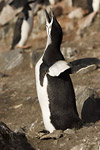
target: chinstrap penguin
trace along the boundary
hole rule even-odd
[[[40,0],[35,0],[31,1],[28,1],[30,2],[26,3],[22,11],[19,16],[15,25],[13,38],[11,48],[12,51],[15,47],[15,46],[19,47],[24,48],[25,43],[26,45],[26,41],[27,41],[30,34],[33,26],[33,22],[34,10],[36,5]]]
[[[92,11],[96,12],[99,11],[100,1],[100,0],[87,0],[89,11],[90,12],[94,12]]]
[[[93,12],[98,12],[99,10],[100,4],[100,0],[84,0],[86,1],[82,0],[77,0],[79,1],[75,0],[72,0],[72,4],[73,6],[82,7],[82,8],[87,10],[88,9],[87,15],[88,14],[89,14]]]
[[[46,15],[46,19],[47,39],[47,44],[43,55],[40,59],[36,65],[35,69],[36,81],[36,85],[38,98],[42,112],[43,119],[46,130],[47,130],[51,133],[55,130],[64,130],[68,128],[79,128],[83,125],[80,119],[77,111],[75,99],[75,95],[71,79],[69,73],[70,67],[65,60],[60,50],[60,46],[62,41],[62,35],[63,37],[62,29],[52,11],[50,16],[46,10],[45,11]]]

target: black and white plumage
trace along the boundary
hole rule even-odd
[[[97,12],[99,9],[100,4],[100,0],[72,0],[72,4],[73,6],[82,7],[84,9],[88,9],[88,13],[95,12]]]
[[[35,7],[39,0],[35,1],[37,0],[32,0],[34,1],[31,1],[27,3],[26,4],[23,9],[19,16],[15,25],[14,33],[12,43],[11,49],[12,51],[15,47],[15,46],[19,47],[23,47],[25,44],[29,36],[33,26],[33,21],[34,11]]]
[[[99,9],[100,4],[100,0],[87,0],[89,11],[92,12],[92,11],[97,12]]]
[[[58,129],[64,130],[68,128],[79,128],[82,124],[80,118],[79,118],[76,106],[75,97],[74,91],[71,79],[69,75],[69,71],[70,67],[65,60],[60,50],[60,46],[62,41],[62,30],[60,25],[51,11],[51,16],[49,15],[47,11],[46,12],[46,18],[47,38],[47,44],[43,55],[40,59],[36,65],[35,69],[36,75],[36,83],[37,93],[40,105],[42,112],[43,119],[46,130],[47,130],[51,133],[55,130],[60,130]]]

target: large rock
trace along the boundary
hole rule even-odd
[[[95,122],[100,120],[100,98],[89,97],[84,103],[83,106],[81,114],[82,120],[87,123],[95,123]]]
[[[16,12],[11,6],[7,5],[6,5],[3,9],[0,15],[0,25],[5,25],[6,24],[15,16]]]
[[[92,98],[97,98],[98,96],[97,92],[93,89],[85,86],[76,86],[75,88],[76,100],[77,108],[80,118],[81,116],[81,114],[84,103],[87,99],[91,97]]]
[[[27,139],[24,133],[16,132],[14,132],[9,128],[8,127],[5,123],[1,122],[0,123],[0,150],[36,150],[30,145],[32,144],[29,144]]]
[[[71,19],[78,18],[79,19],[83,17],[84,15],[84,10],[83,12],[82,8],[78,8],[69,13],[68,17]]]
[[[1,72],[4,71],[12,69],[18,66],[23,62],[23,57],[24,59],[23,55],[22,50],[18,49],[20,50],[16,49],[18,50],[9,51],[9,52],[0,53],[0,70]]]

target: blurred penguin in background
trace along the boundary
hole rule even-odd
[[[27,46],[25,46],[26,43],[31,32],[33,26],[33,22],[34,12],[36,5],[41,1],[39,0],[34,0],[27,2],[23,8],[22,12],[20,13],[16,23],[15,25],[13,38],[11,46],[11,50],[12,50],[16,47],[23,48],[27,48]]]
[[[62,0],[49,0],[49,3],[53,5]]]
[[[20,0],[20,2],[17,0],[6,0],[6,3],[13,7],[15,9],[17,9],[24,6],[27,2],[28,4],[28,0]]]
[[[100,1],[100,0],[87,0],[89,13],[94,12],[98,12],[99,11]]]
[[[100,0],[72,0],[72,5],[78,7],[82,7],[84,9],[88,9],[88,14],[92,13],[93,12],[98,12],[99,11],[100,1]]]

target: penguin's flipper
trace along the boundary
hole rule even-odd
[[[83,59],[78,59],[68,63],[68,65],[69,65],[71,69],[70,70],[70,74],[76,73],[76,72],[80,71],[80,70],[88,67],[94,65],[96,65],[97,68],[100,67],[100,59],[96,58],[81,58]]]
[[[66,70],[70,69],[70,67],[66,61],[62,60],[61,60],[59,61],[58,61],[53,65],[49,68],[49,73],[48,74],[52,76],[58,76]]]
[[[20,16],[17,21],[15,25],[13,38],[11,48],[11,50],[14,49],[14,48],[20,40],[21,38],[21,27],[23,22],[24,16],[23,12],[22,14],[21,12]]]

